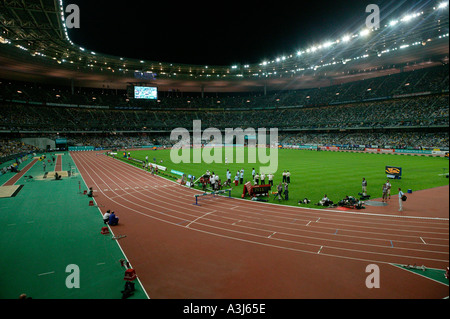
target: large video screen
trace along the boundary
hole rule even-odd
[[[156,100],[158,97],[158,91],[157,87],[149,87],[135,86],[134,89],[134,95],[135,99],[145,99]]]

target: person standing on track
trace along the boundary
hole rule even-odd
[[[403,201],[402,196],[403,198],[404,194],[401,190],[401,188],[398,188],[399,194],[398,192],[399,204],[399,212],[402,212],[403,211],[403,207],[402,203]]]
[[[391,186],[392,186],[389,180],[388,179],[386,183],[387,191],[387,196],[389,200],[391,197]]]
[[[385,202],[386,204],[387,200],[387,187],[386,182],[384,185],[383,183],[382,190],[382,202]]]

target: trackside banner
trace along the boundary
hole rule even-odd
[[[432,154],[432,151],[430,150],[421,150],[403,149],[395,149],[395,152],[398,153],[415,154]]]
[[[385,168],[385,172],[387,175],[400,176],[402,175],[402,169],[401,167],[387,166]]]
[[[375,148],[366,148],[365,150],[366,152],[379,153],[393,153],[396,151],[393,149]]]

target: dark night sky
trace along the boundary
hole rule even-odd
[[[231,65],[237,63],[246,64],[259,63],[266,59],[273,59],[284,54],[295,53],[298,48],[304,49],[314,44],[337,39],[347,32],[355,32],[363,27],[368,14],[364,11],[368,4],[379,4],[382,21],[406,12],[410,9],[417,9],[427,3],[435,3],[435,1],[387,0],[362,0],[328,1],[322,0],[300,1],[261,1],[257,2],[241,1],[157,1],[151,0],[137,1],[73,0],[64,0],[64,6],[73,3],[80,7],[81,29],[69,29],[69,36],[74,43],[96,52],[131,58],[167,62],[206,65]]]

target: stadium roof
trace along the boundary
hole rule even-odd
[[[379,28],[368,29],[364,27],[335,39],[317,39],[317,45],[299,49],[295,52],[252,64],[218,65],[197,65],[173,63],[169,61],[149,61],[109,55],[91,51],[76,44],[69,38],[66,22],[68,14],[62,0],[5,0],[0,3],[0,78],[67,84],[73,83],[78,86],[124,88],[131,82],[147,83],[158,86],[162,90],[176,89],[188,92],[204,91],[221,92],[257,91],[264,87],[268,90],[293,89],[326,86],[369,77],[399,72],[401,68],[419,68],[448,62],[449,31],[448,2],[438,2],[426,8],[397,17],[382,20]]]

